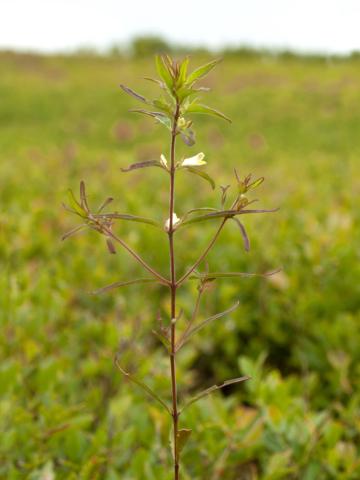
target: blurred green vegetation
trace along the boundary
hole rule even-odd
[[[182,397],[228,378],[249,374],[253,379],[197,403],[185,413],[180,425],[195,430],[184,451],[183,480],[245,480],[256,479],[343,480],[360,478],[360,346],[359,177],[360,73],[357,58],[348,61],[230,54],[203,83],[213,89],[205,101],[233,118],[233,125],[205,117],[196,117],[197,143],[192,149],[179,144],[178,156],[206,152],[209,170],[219,185],[229,183],[235,166],[241,174],[265,175],[267,181],[257,192],[262,207],[281,207],[277,214],[247,217],[244,221],[251,239],[251,253],[245,253],[236,225],[228,224],[209,260],[212,270],[259,272],[283,266],[283,272],[269,279],[249,278],[219,282],[204,298],[200,315],[222,311],[240,299],[240,309],[203,330],[180,354],[179,379]],[[88,292],[112,282],[139,276],[139,269],[123,250],[109,256],[103,238],[90,232],[61,243],[60,236],[77,222],[61,208],[68,186],[76,190],[81,179],[86,181],[90,202],[96,206],[107,196],[114,196],[117,211],[144,215],[164,221],[167,216],[167,178],[156,169],[123,174],[119,169],[135,161],[156,159],[169,148],[166,132],[151,121],[127,112],[135,103],[118,88],[120,81],[150,96],[156,88],[141,79],[154,71],[152,57],[134,59],[85,55],[45,57],[2,52],[0,58],[0,312],[2,339],[0,346],[0,479],[76,479],[169,480],[169,419],[135,387],[126,383],[112,363],[117,350],[125,367],[133,369],[167,399],[170,393],[167,358],[151,332],[158,312],[167,320],[169,300],[166,288],[135,286],[100,296],[91,296]],[[165,274],[169,266],[166,238],[153,228],[120,223],[117,232]],[[178,174],[176,212],[179,216],[194,206],[218,206],[221,192],[212,193],[207,183],[182,173]],[[178,232],[176,247],[178,272],[184,271],[206,244],[216,225],[204,225]],[[178,295],[186,320],[197,292],[191,284]],[[191,61],[194,66],[209,59],[198,53]]]

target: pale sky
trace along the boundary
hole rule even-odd
[[[237,45],[244,44],[263,47],[288,48],[306,51],[344,53],[360,49],[360,0],[166,0],[0,0],[0,49],[8,48],[49,52],[69,50],[88,46],[102,49],[116,43],[124,43],[136,35],[157,34],[181,44],[198,44],[215,48],[225,45]]]

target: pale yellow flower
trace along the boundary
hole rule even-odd
[[[182,167],[196,167],[201,166],[206,164],[207,162],[203,160],[205,156],[206,155],[202,152],[201,152],[196,155],[195,156],[184,159],[181,164]]]
[[[172,219],[172,223],[173,229],[181,222],[181,219],[177,217],[176,213],[173,213]],[[165,231],[169,231],[170,227],[170,218],[168,218],[165,223]]]

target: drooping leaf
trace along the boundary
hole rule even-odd
[[[231,123],[231,119],[218,110],[208,106],[202,104],[192,103],[187,107],[186,111],[187,113],[202,114],[209,115],[221,118]]]
[[[250,241],[245,228],[243,224],[235,217],[233,217],[232,220],[236,222],[237,226],[238,225],[243,238],[244,243],[244,247],[246,251],[249,251],[250,249]]]
[[[211,387],[203,391],[196,395],[186,402],[182,408],[181,408],[180,412],[182,412],[192,404],[207,396],[212,393],[225,387],[231,385],[245,381],[251,378],[252,377],[247,376],[244,376],[236,378],[223,382],[221,385],[214,385]]]
[[[238,300],[233,306],[222,312],[221,312],[209,317],[205,320],[196,325],[187,332],[180,340],[178,348],[182,348],[180,347],[193,335],[202,329],[207,325],[213,321],[222,317],[232,312],[237,309],[240,303]]]
[[[156,63],[156,69],[159,76],[164,82],[170,92],[172,92],[173,86],[173,79],[167,66],[165,62],[164,61],[164,57],[157,55],[155,59]]]
[[[186,130],[181,130],[180,133],[182,139],[187,146],[193,146],[195,143],[195,132],[192,130],[188,129]]]
[[[143,382],[134,375],[124,370],[120,365],[117,358],[116,357],[115,362],[115,363],[118,368],[123,375],[131,381],[137,385],[145,391],[149,396],[155,400],[165,408],[167,412],[171,415],[171,411],[168,405],[161,399],[157,393],[153,391],[150,387]]]
[[[162,229],[162,225],[158,222],[154,220],[143,217],[136,216],[128,214],[110,213],[106,214],[94,214],[93,216],[96,220],[97,218],[102,219],[116,219],[130,221],[147,224],[151,225],[158,228]]]
[[[124,92],[136,99],[144,103],[148,103],[148,100],[144,97],[125,85],[121,84],[120,86]]]
[[[90,292],[94,295],[105,293],[117,288],[128,286],[136,284],[155,283],[157,282],[157,280],[149,278],[139,278],[141,279],[137,279],[126,281],[121,281],[115,282],[99,289],[92,292]]]
[[[215,189],[215,183],[211,176],[199,168],[191,167],[183,167],[189,172],[199,176],[209,182],[213,190]]]
[[[196,81],[206,76],[221,60],[222,59],[217,59],[213,61],[212,61],[197,68],[188,76],[186,83],[189,85],[193,84]]]
[[[156,166],[154,167],[159,167],[163,168],[163,167],[160,162],[160,161],[155,160],[152,160],[148,161],[138,162],[130,165],[129,167],[125,168],[121,168],[121,171],[124,172],[129,172],[138,169],[146,168]]]

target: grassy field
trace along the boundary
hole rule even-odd
[[[204,330],[181,354],[179,377],[183,396],[228,378],[246,374],[253,376],[249,382],[207,398],[189,408],[181,422],[194,431],[184,451],[183,480],[347,480],[360,478],[360,229],[359,225],[360,161],[360,63],[356,60],[319,61],[265,58],[246,59],[227,57],[203,84],[214,89],[205,100],[234,119],[232,125],[206,117],[196,117],[197,143],[194,147],[179,146],[178,156],[205,152],[211,174],[223,185],[233,180],[233,167],[243,174],[265,175],[266,181],[256,193],[263,208],[281,207],[277,214],[247,217],[245,221],[251,240],[251,252],[245,253],[236,224],[227,226],[209,260],[212,270],[258,272],[283,267],[283,272],[269,279],[249,278],[221,282],[205,297],[200,315],[222,311],[240,299],[240,309]],[[77,191],[80,179],[85,180],[91,204],[98,205],[106,196],[114,196],[116,210],[155,218],[163,222],[167,217],[167,179],[154,168],[125,174],[119,169],[139,160],[156,159],[169,148],[165,131],[151,121],[127,112],[136,103],[118,89],[121,82],[151,96],[156,89],[141,78],[154,73],[153,61],[94,56],[50,57],[2,53],[0,59],[0,314],[2,338],[0,346],[0,479],[169,480],[169,419],[137,389],[125,382],[112,362],[117,351],[125,366],[134,370],[165,397],[169,399],[168,363],[161,346],[151,334],[159,310],[167,320],[169,301],[167,290],[160,287],[134,286],[95,297],[88,292],[112,282],[142,275],[124,250],[109,256],[103,238],[91,232],[61,243],[61,235],[77,222],[60,207],[69,186]],[[166,237],[150,227],[121,223],[117,232],[165,274],[168,268]],[[220,190],[212,191],[207,183],[182,173],[178,175],[176,211],[179,216],[194,206],[218,206]],[[215,226],[206,224],[179,232],[176,246],[178,270],[182,272],[205,246]],[[186,319],[196,294],[195,284],[178,295]],[[209,59],[197,56],[191,60],[194,66]]]

